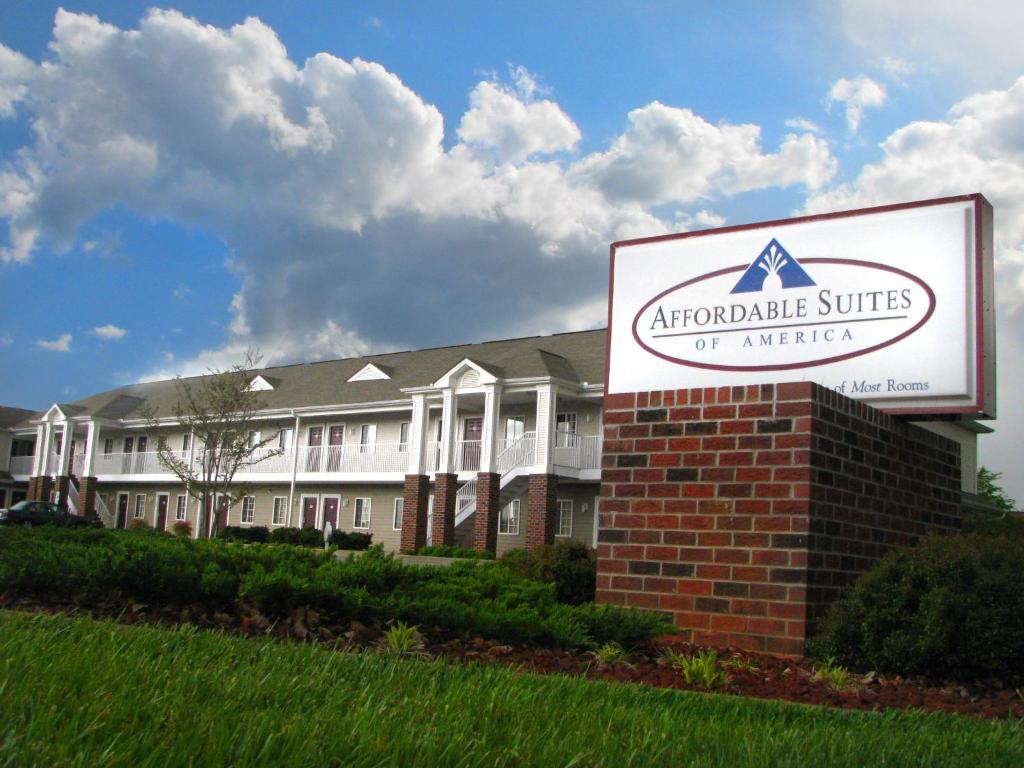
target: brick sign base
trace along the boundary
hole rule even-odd
[[[806,640],[838,594],[893,546],[912,544],[929,532],[954,532],[961,527],[960,447],[954,442],[812,383],[787,384],[610,395],[605,397],[603,463],[598,544],[597,602],[667,611],[683,635],[691,642],[801,656]]]

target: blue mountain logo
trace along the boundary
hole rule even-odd
[[[773,238],[746,270],[730,293],[734,294],[760,291],[780,288],[784,289],[813,286],[816,284],[793,257],[789,254],[777,240]]]

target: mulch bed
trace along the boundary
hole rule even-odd
[[[811,660],[776,657],[733,649],[717,649],[720,661],[739,660],[741,668],[729,668],[727,682],[712,692],[860,710],[915,709],[990,718],[1024,717],[1024,691],[993,681],[986,684],[936,684],[921,680],[875,675],[850,675],[849,682],[841,691],[816,676]],[[647,649],[630,653],[626,663],[610,666],[600,664],[593,654],[502,643],[475,637],[454,637],[443,632],[426,630],[417,655],[456,661],[500,664],[531,674],[556,674],[685,690],[707,692],[703,687],[687,684],[681,673],[662,658],[666,647],[689,656],[708,649],[664,637]],[[168,626],[184,623],[246,636],[270,636],[283,641],[312,642],[343,651],[382,647],[384,626],[365,626],[357,622],[344,625],[324,623],[314,610],[300,609],[284,620],[273,622],[245,605],[234,613],[210,612],[199,606],[157,609],[135,604],[113,603],[91,609],[0,595],[0,608],[21,611],[67,612],[114,619],[127,624],[153,624]]]

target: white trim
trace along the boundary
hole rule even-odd
[[[498,531],[498,535],[518,536],[520,531],[521,505],[521,500],[517,498],[511,500],[499,510]],[[506,510],[510,511],[506,526],[508,530],[502,532],[502,519]],[[514,531],[512,524],[514,522]]]
[[[147,494],[143,493],[134,493],[134,503],[132,507],[132,519],[145,519],[145,512],[146,514],[145,506]],[[140,498],[142,502],[140,506]],[[139,514],[140,510],[142,514]]]
[[[126,498],[125,511],[125,528],[127,528],[128,520],[131,519],[131,493],[126,491],[116,492],[116,499],[114,513],[114,527],[117,528],[117,527],[121,496]]]
[[[326,504],[327,500],[332,498],[337,500],[337,519],[333,525],[334,529],[338,531],[341,527],[342,497],[340,494],[330,493],[332,494],[321,494],[319,503],[320,507],[318,515],[319,519],[319,523],[318,528],[322,530],[326,524]]]
[[[320,494],[300,494],[300,504],[298,525],[294,527],[305,528],[305,501],[308,499],[316,499],[317,505],[316,514],[314,520],[314,527],[318,527],[318,525],[320,514]]]
[[[367,363],[364,367],[350,377],[347,381],[349,383],[361,381],[382,380],[387,380],[392,377],[373,363]]]
[[[557,499],[557,508],[555,537],[564,538],[572,537],[574,508],[573,499]],[[567,506],[568,514],[568,521],[567,532],[562,532],[562,525],[565,513],[564,510]]]
[[[188,494],[177,494],[175,497],[174,522],[188,522]],[[183,500],[185,504],[181,504],[184,514],[183,518],[178,516],[179,501]]]
[[[393,504],[393,526],[392,530],[400,531],[402,527],[402,521],[404,514],[404,497],[395,497]],[[394,525],[396,519],[398,522],[398,526]],[[401,506],[401,514],[399,511],[399,506]]]
[[[171,513],[170,504],[170,494],[166,492],[162,492],[155,495],[154,514],[154,528],[161,530],[167,530],[170,522],[169,517]],[[160,501],[161,497],[167,499],[167,505],[166,514],[164,522],[164,528],[158,529],[159,517]]]
[[[287,514],[289,509],[287,496],[272,496],[271,522],[270,520],[271,527],[281,527],[286,525],[287,521]],[[282,501],[281,510],[281,522],[275,522],[275,515],[278,510],[278,501]]]
[[[498,379],[482,367],[469,358],[465,358],[450,369],[433,383],[432,388],[449,388],[470,389],[474,390],[485,384],[494,384]],[[471,387],[460,387],[457,381],[469,368],[479,373],[479,383]]]
[[[250,382],[245,391],[255,392],[258,391],[269,391],[274,390],[274,386],[261,375],[256,375]]]
[[[239,523],[240,526],[251,526],[255,524],[255,513],[256,499],[255,495],[248,495],[243,497],[242,496]],[[245,521],[246,511],[246,504],[250,499],[252,502],[252,507],[250,511],[252,516],[252,519]]]

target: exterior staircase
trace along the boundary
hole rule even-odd
[[[536,448],[536,432],[527,432],[507,445],[497,456],[495,462],[497,471],[500,475],[499,488],[499,508],[521,494],[529,482],[529,469],[535,464]],[[459,488],[456,493],[455,544],[462,546],[471,546],[473,525],[464,525],[475,515],[477,503],[477,478],[474,477]]]

